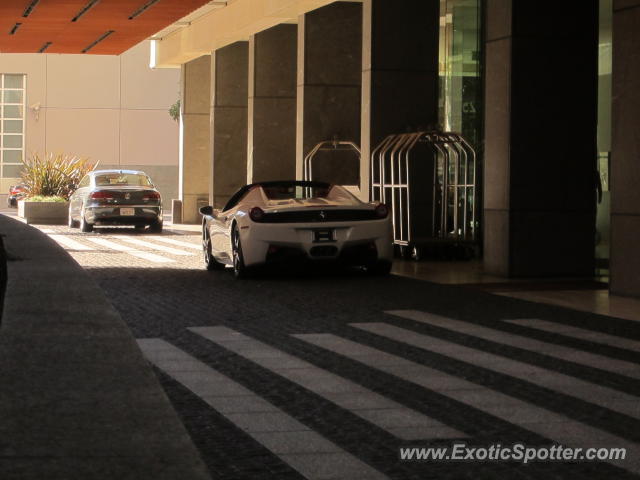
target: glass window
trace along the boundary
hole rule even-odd
[[[0,156],[0,175],[5,178],[16,178],[20,177],[24,152],[25,114],[25,90],[26,76],[21,74],[0,74]]]
[[[11,163],[18,164],[22,163],[22,159],[23,155],[21,150],[2,150],[3,163]]]
[[[280,183],[263,185],[262,188],[266,196],[270,200],[289,200],[312,199],[325,199],[329,201],[346,204],[356,205],[361,202],[345,189],[339,186],[321,183],[282,182]]]
[[[598,197],[596,221],[596,244],[595,251],[597,274],[606,276],[609,274],[611,206],[610,180],[609,176],[611,163],[611,144],[612,122],[611,114],[612,102],[612,44],[613,22],[613,0],[600,0],[599,30],[598,75],[598,116],[597,135],[598,155],[597,164],[602,191]]]
[[[16,74],[5,74],[4,77],[4,88],[7,89],[11,88],[16,89],[24,89],[23,81],[24,83],[24,75]]]
[[[460,133],[478,151],[482,141],[482,82],[480,61],[482,57],[481,26],[481,0],[440,0],[440,14],[439,71],[440,83],[439,120],[445,130]]]
[[[303,186],[292,183],[285,183],[278,185],[264,186],[263,190],[266,196],[270,200],[287,200],[294,199],[317,198],[326,198],[329,191],[329,185],[303,187]]]
[[[5,88],[3,98],[4,96],[3,103],[8,104],[23,104],[23,90],[6,90]]]
[[[88,187],[90,184],[90,178],[87,174],[81,181],[78,186],[80,188]]]
[[[23,107],[20,105],[6,105],[8,106],[4,106],[4,110],[3,115],[4,118],[9,118],[22,119],[23,117]]]
[[[23,120],[5,120],[3,123],[3,129],[4,133],[22,133],[23,124]]]
[[[146,175],[136,174],[111,173],[109,174],[96,175],[95,182],[96,186],[152,186],[152,185],[149,179]]]
[[[22,148],[22,142],[23,138],[22,135],[4,135],[3,138],[3,142],[2,144],[3,148]]]
[[[16,165],[12,165],[4,164],[2,168],[2,178],[20,178],[22,169],[23,168],[22,164]]]
[[[482,6],[486,3],[481,0],[440,0],[439,84],[439,122],[444,130],[461,134],[479,155],[475,158],[461,156],[457,165],[452,162],[447,172],[438,172],[440,182],[445,174],[450,187],[454,185],[459,188],[447,188],[447,217],[444,222],[446,226],[446,234],[461,235],[460,226],[464,227],[470,235],[480,226],[473,213],[474,204],[479,203],[476,199],[481,196],[480,185],[476,185],[475,169],[482,165],[483,130],[483,81],[481,65],[483,54],[482,31]]]

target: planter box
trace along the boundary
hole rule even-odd
[[[25,219],[27,224],[63,225],[67,224],[69,203],[67,202],[30,202],[22,200],[18,202],[18,216]]]

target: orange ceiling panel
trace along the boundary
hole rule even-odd
[[[0,53],[36,53],[44,49],[48,53],[81,53],[111,55],[120,54],[207,3],[205,0],[0,0]],[[84,9],[88,10],[75,21],[71,21]],[[136,12],[140,13],[134,18],[130,19]]]

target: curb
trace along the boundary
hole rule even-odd
[[[125,323],[90,277],[62,248],[40,231],[1,214],[0,227],[5,249],[1,254],[6,257],[6,290],[0,326],[0,476],[4,480],[50,480],[63,479],[208,480],[210,476],[196,449]]]

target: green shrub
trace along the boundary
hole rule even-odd
[[[24,200],[27,202],[46,202],[59,203],[63,203],[67,201],[65,198],[58,196],[48,196],[36,195],[31,197],[28,197]]]
[[[66,201],[76,189],[79,182],[86,174],[94,169],[96,165],[89,163],[89,159],[63,154],[49,154],[43,159],[37,153],[32,155],[29,159],[23,161],[22,181],[25,185],[28,197],[40,196],[47,197],[61,197]]]
[[[170,107],[169,112],[170,117],[175,121],[178,121],[180,117],[180,100],[178,100]]]

